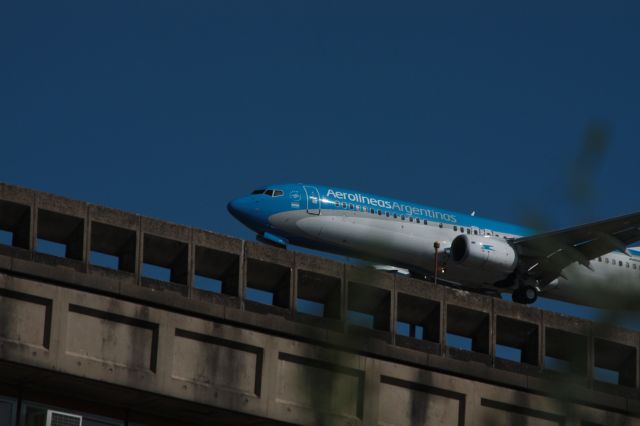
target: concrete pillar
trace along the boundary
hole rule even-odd
[[[241,307],[244,311],[245,305],[245,296],[247,284],[247,247],[246,242],[242,240],[241,250],[240,254],[238,275],[239,277],[237,285],[237,289],[235,289],[235,295],[240,298],[241,303]],[[234,290],[233,288],[228,290]]]
[[[136,267],[135,269],[136,281],[138,285],[141,285],[142,270],[143,266],[144,250],[144,238],[142,230],[142,217],[140,216],[137,221],[136,244],[136,249],[137,253],[136,260]]]
[[[342,325],[343,331],[346,331],[347,325],[348,301],[348,277],[347,268],[346,264],[343,264],[342,267],[341,297],[340,314],[340,320],[342,321]]]

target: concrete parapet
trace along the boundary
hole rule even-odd
[[[0,183],[0,229],[12,235],[0,249],[0,363],[10,363],[113,385],[184,401],[284,422],[318,424],[327,416],[335,424],[414,424],[418,421],[439,419],[443,424],[470,424],[475,415],[510,419],[582,420],[596,424],[609,416],[632,422],[640,415],[640,338],[638,333],[401,276],[365,269],[302,253],[297,253]],[[561,379],[571,390],[572,415],[555,407],[552,383]],[[38,252],[39,239],[64,245],[64,250],[55,254]],[[450,346],[447,334],[471,339],[469,351]],[[146,276],[145,264],[166,269],[166,280]],[[339,386],[335,395],[317,395],[308,382],[322,389]],[[605,383],[598,374],[601,369],[610,372],[618,383]],[[111,267],[96,263],[99,254],[115,259]],[[311,302],[319,310],[311,315],[300,307]],[[369,325],[353,321],[354,315],[372,319]],[[519,354],[517,358],[504,359],[501,349]],[[388,416],[396,406],[395,422]],[[400,333],[399,323],[409,331]]]

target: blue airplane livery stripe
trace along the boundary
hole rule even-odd
[[[336,201],[364,205],[370,208],[380,209],[384,212],[402,214],[419,218],[423,220],[447,223],[454,225],[491,230],[512,235],[525,236],[533,235],[535,231],[531,229],[494,220],[428,206],[377,195],[339,188],[320,186],[316,186],[321,196],[323,209],[342,209],[334,204]]]
[[[265,189],[278,189],[284,191],[284,196],[277,198],[280,202],[269,203],[263,207],[264,219],[283,211],[303,210],[307,209],[307,190],[311,196],[317,191],[320,198],[319,206],[320,210],[343,210],[342,203],[358,205],[387,213],[417,218],[431,222],[490,230],[494,232],[522,237],[535,235],[536,231],[532,229],[499,221],[434,207],[358,191],[329,186],[298,183],[300,184],[279,184],[264,186]],[[629,249],[628,252],[635,257],[640,257],[640,249]]]

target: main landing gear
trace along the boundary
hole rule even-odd
[[[534,287],[529,285],[525,285],[520,287],[513,291],[512,296],[512,301],[523,304],[530,304],[534,303],[537,299],[538,295],[538,290]]]

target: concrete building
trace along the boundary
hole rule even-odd
[[[640,425],[639,333],[389,274],[362,269],[318,257],[273,248],[200,230],[5,184],[0,187],[0,426],[79,425],[231,425],[235,424],[438,425]],[[149,277],[148,269],[157,267],[166,272],[165,280]],[[452,335],[470,344],[463,348],[451,346]],[[306,303],[316,307],[314,316],[300,308]],[[355,316],[365,319],[364,326],[348,321]],[[251,295],[258,291],[267,296],[258,301]],[[609,384],[598,373],[607,370]]]

